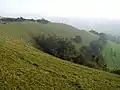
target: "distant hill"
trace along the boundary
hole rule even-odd
[[[19,40],[21,39],[25,41],[29,41],[31,40],[31,36],[28,35],[31,34],[35,34],[37,35],[42,33],[47,34],[56,34],[56,35],[65,37],[72,38],[73,36],[80,35],[83,40],[84,43],[87,44],[94,40],[98,39],[98,36],[86,31],[82,30],[80,30],[71,26],[64,24],[57,23],[53,23],[43,24],[35,22],[12,22],[14,23],[0,24],[0,32],[7,34],[7,36],[11,37],[15,39]]]
[[[62,24],[62,22],[73,26],[81,29],[89,30],[93,29],[99,32],[103,32],[116,35],[120,35],[120,20],[116,20],[112,19],[114,20],[103,18],[90,18],[92,19],[88,18],[84,19],[86,18],[59,18],[55,17],[57,18],[47,18],[50,20],[57,22],[61,22]]]

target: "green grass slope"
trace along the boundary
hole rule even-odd
[[[69,37],[70,37],[70,38],[74,36],[79,35],[82,37],[84,43],[87,44],[92,41],[97,39],[98,37],[95,35],[83,30],[80,30],[68,25],[57,23],[42,24],[35,22],[13,22],[15,23],[0,24],[0,32],[4,34],[8,34],[6,35],[13,38],[13,39],[24,40],[28,42],[30,39],[31,41],[31,36],[29,36],[29,34],[33,34],[37,35],[37,34],[39,35],[40,33],[49,34],[49,33],[51,34],[55,34],[60,36]]]
[[[106,45],[103,50],[103,54],[105,59],[105,61],[109,69],[113,70],[114,69],[120,69],[120,44],[116,44],[114,43],[109,41]]]
[[[0,39],[0,90],[11,90],[9,89],[16,90],[16,89],[23,90],[69,90],[119,90],[120,88],[120,76],[102,71],[97,70],[88,68],[80,65],[73,64],[69,62],[63,61],[59,59],[49,55],[37,50],[34,48],[28,45],[21,44],[20,42],[16,41],[7,40],[3,39]]]

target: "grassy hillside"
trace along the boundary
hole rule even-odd
[[[106,62],[109,69],[120,69],[120,44],[116,44],[112,42],[109,41],[105,47],[104,46],[103,54],[106,61],[104,62]]]
[[[54,57],[37,50],[34,48],[28,45],[21,44],[20,42],[16,41],[7,40],[3,39],[0,39],[0,90],[17,89],[28,90],[32,89],[33,90],[39,90],[37,89],[44,90],[80,90],[78,89],[87,90],[91,89],[94,90],[116,90],[120,89],[120,76],[119,76],[102,71],[97,70],[88,68],[83,66],[70,63],[71,62],[66,62]]]
[[[7,34],[7,36],[11,37],[12,35],[13,39],[17,39],[19,40],[23,39],[23,40],[27,41],[31,40],[31,36],[30,38],[29,34],[39,34],[41,33],[50,34],[48,33],[52,34],[56,34],[60,36],[69,37],[70,37],[70,38],[74,36],[79,35],[82,37],[84,43],[87,44],[93,40],[96,40],[98,37],[95,35],[83,30],[79,30],[75,28],[68,25],[57,23],[42,24],[35,22],[13,22],[15,23],[0,24],[0,32]]]
[[[32,34],[39,35],[40,33],[49,34],[57,34],[58,36],[62,36],[70,38],[74,36],[79,35],[82,37],[84,43],[87,44],[94,40],[98,39],[99,38],[95,35],[90,33],[83,30],[79,30],[75,28],[68,25],[55,23],[43,24],[42,24],[35,22],[13,22],[15,23],[0,24],[0,37],[5,37],[8,39],[2,38],[0,38],[0,90],[7,89],[5,90],[12,89],[37,90],[37,89],[44,90],[87,90],[91,89],[94,90],[98,89],[103,90],[112,89],[116,90],[120,89],[120,76],[102,71],[97,70],[88,68],[80,65],[78,65],[58,59],[58,58],[51,56],[36,49],[30,45],[26,44],[27,43],[32,40],[30,34]],[[117,55],[119,54],[119,50],[118,48],[119,46],[110,42],[110,44],[107,44],[103,51],[105,55],[106,61],[106,63],[109,63],[108,67],[113,68],[114,68],[116,64],[113,64],[106,60],[111,60],[110,57],[110,51],[109,51],[111,47],[117,47],[113,49],[116,50],[114,51],[118,50]],[[114,60],[114,62],[118,63],[119,56],[116,56],[117,59]],[[20,41],[26,41],[21,43],[20,42]],[[9,38],[13,38],[13,40],[11,39]]]

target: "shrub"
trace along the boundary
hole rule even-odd
[[[111,73],[117,74],[120,75],[120,70],[115,70],[111,71]]]
[[[72,38],[72,42],[73,41],[76,43],[81,43],[82,41],[81,36],[76,36]]]

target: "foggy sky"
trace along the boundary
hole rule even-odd
[[[49,17],[74,17],[91,18],[103,18],[116,19],[120,19],[120,0],[0,0],[0,16],[19,16],[32,17],[34,18],[42,16]]]

